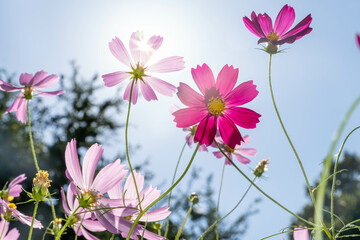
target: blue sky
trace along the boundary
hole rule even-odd
[[[299,211],[306,201],[305,184],[297,162],[282,132],[271,103],[268,85],[268,55],[256,49],[257,38],[246,29],[242,21],[242,16],[249,16],[253,10],[258,13],[266,12],[274,19],[283,5],[288,4],[294,7],[296,15],[295,24],[311,12],[313,32],[291,45],[283,45],[287,52],[273,57],[273,86],[280,113],[298,151],[311,181],[315,179],[321,170],[321,163],[330,145],[333,135],[349,106],[359,96],[360,74],[360,52],[355,43],[355,33],[360,32],[360,2],[355,0],[341,1],[235,1],[84,1],[0,1],[0,67],[19,74],[23,72],[33,73],[42,69],[51,73],[70,73],[69,61],[75,59],[80,66],[81,72],[86,78],[96,72],[101,75],[126,68],[113,57],[108,49],[108,42],[117,35],[126,45],[132,32],[143,29],[145,36],[160,35],[164,37],[163,44],[153,57],[153,61],[172,55],[184,56],[186,67],[183,71],[159,76],[175,85],[182,81],[195,87],[189,70],[199,64],[207,63],[216,75],[226,63],[240,69],[238,83],[253,79],[260,93],[257,98],[246,106],[262,114],[258,128],[253,130],[240,129],[242,134],[250,134],[253,140],[250,145],[258,150],[257,156],[253,158],[249,166],[239,166],[251,176],[251,171],[261,159],[271,157],[271,164],[265,178],[259,181],[259,185],[268,193],[293,211]],[[168,108],[173,104],[182,105],[178,99],[159,96],[159,102],[146,102],[142,98],[132,110],[131,121],[134,127],[130,131],[131,144],[140,144],[141,148],[132,159],[136,162],[149,157],[152,170],[156,176],[152,185],[158,185],[165,180],[170,181],[177,157],[184,142],[185,133],[181,129],[177,129]],[[290,224],[290,216],[265,198],[259,206],[260,213],[250,219],[250,227],[244,239],[259,239],[277,232]],[[248,184],[233,168],[226,167],[221,212],[227,212],[241,196]],[[203,174],[215,173],[214,189],[218,189],[223,161],[216,159],[209,153],[199,153],[194,164],[204,169]],[[360,136],[356,133],[345,146],[346,151],[359,154],[358,144]],[[242,213],[255,198],[262,195],[254,189],[234,215]],[[360,110],[358,108],[346,127],[346,133],[359,124]],[[118,143],[103,142],[103,146],[108,157],[117,152]],[[114,94],[116,89],[104,87],[104,94]],[[187,150],[184,158],[183,167],[193,150]],[[194,190],[202,186],[202,181]]]

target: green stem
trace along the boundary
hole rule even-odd
[[[242,197],[234,207],[225,215],[221,218],[219,219],[208,228],[198,239],[199,240],[204,238],[208,232],[216,226],[220,222],[233,212],[240,204],[243,200],[249,191],[252,186],[252,184],[249,185],[249,186]],[[255,181],[257,177],[256,177],[251,181],[255,182]]]
[[[187,144],[187,141],[186,141],[182,148],[182,149],[178,158],[177,162],[173,176],[172,182],[171,185],[175,183],[174,182],[176,177],[176,175],[181,158],[185,148]],[[164,235],[165,240],[167,237],[168,232],[169,228],[169,217],[168,215],[166,225],[166,229]],[[168,204],[169,209],[170,207],[170,203],[172,194],[172,190],[169,195]]]
[[[189,209],[179,229],[176,235],[175,240],[179,240],[180,237],[186,222],[192,211],[194,203],[192,201]]]
[[[110,239],[110,240],[114,240],[115,236],[115,234],[112,234],[111,238]]]
[[[271,70],[272,54],[270,54],[269,67],[269,83],[272,100],[278,119],[289,143],[290,144],[293,151],[299,164],[304,177],[306,182],[307,187],[313,203],[315,206],[315,199],[305,171],[303,165],[297,152],[286,130],[279,113],[275,100],[272,87],[271,78]]]
[[[247,176],[237,167],[234,163],[224,152],[215,140],[214,141],[218,148],[222,153],[237,170],[240,174],[244,177],[259,191],[265,196],[280,207],[295,217],[308,224],[312,226],[314,226],[314,223],[310,222],[294,213],[285,207],[267,194],[260,188]]]
[[[51,209],[53,217],[54,222],[55,222],[56,216],[55,210],[52,199],[51,195],[50,194],[49,198]]]
[[[128,138],[128,126],[130,113],[132,97],[133,88],[135,81],[134,79],[132,82],[130,93],[128,110],[126,123],[125,132],[125,133],[126,153],[129,166],[134,183],[137,195],[137,199],[138,197],[140,211],[142,211],[140,196],[135,177],[131,163],[129,155]]]
[[[327,179],[329,175],[333,157],[335,149],[346,124],[354,111],[360,102],[360,95],[353,103],[347,112],[338,129],[336,133],[333,141],[330,147],[329,151],[325,160],[320,182],[321,184],[316,194],[316,204],[314,216],[315,222],[317,225],[323,221],[323,214],[322,210],[324,205],[325,199],[325,193],[327,186]],[[315,238],[318,240],[322,240],[323,238],[320,230],[315,229]]]
[[[226,163],[225,161],[223,167],[222,171],[221,180],[219,190],[217,206],[216,213],[216,222],[218,222],[219,217],[219,213],[220,199],[221,193],[223,182],[224,173],[226,164]],[[216,240],[219,240],[218,228],[218,224],[216,224]]]
[[[29,135],[31,148],[34,160],[35,166],[38,172],[39,172],[40,168],[39,168],[36,155],[33,142],[31,127],[30,113],[29,106],[30,102],[28,99],[27,108],[27,115],[28,121]]]
[[[2,239],[5,229],[7,221],[5,218],[3,228],[0,236],[0,240]]]
[[[342,144],[338,154],[337,157],[334,168],[333,180],[332,184],[331,197],[331,217],[332,235],[335,240],[335,231],[334,212],[334,196],[336,177],[336,173],[339,159],[342,152],[344,146],[347,140],[353,132],[360,128],[360,126],[354,128],[346,137]]]
[[[128,234],[126,240],[129,240],[132,233],[136,225],[139,221],[140,219],[149,209],[163,198],[176,187],[179,183],[184,177],[190,168],[198,150],[200,146],[199,144],[198,144],[187,166],[185,170],[176,182],[166,191],[158,198],[154,201],[147,207],[138,215],[130,229]]]
[[[39,201],[37,201],[35,202],[35,206],[34,210],[31,224],[29,233],[28,240],[31,240],[33,229],[33,227],[37,211],[39,203]]]
[[[78,210],[79,210],[80,206],[79,205],[68,218],[63,227],[62,227],[55,240],[59,240],[61,236],[65,230],[68,225],[69,225],[71,218],[75,215]]]

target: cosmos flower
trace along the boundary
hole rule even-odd
[[[52,96],[57,96],[65,92],[61,90],[59,91],[45,92],[37,90],[43,88],[48,88],[52,86],[58,82],[59,78],[57,75],[48,75],[48,73],[43,71],[38,71],[35,75],[26,73],[21,74],[19,79],[20,83],[23,87],[17,87],[11,84],[5,82],[0,79],[0,90],[7,92],[13,92],[20,91],[20,93],[17,97],[14,102],[5,112],[5,114],[11,112],[16,112],[16,116],[19,121],[25,124],[26,122],[26,113],[28,100],[32,99],[34,95],[47,96],[45,97]]]
[[[357,34],[356,37],[357,42],[359,49],[360,47],[360,34]]]
[[[257,96],[258,92],[252,81],[244,82],[233,89],[237,81],[238,75],[238,69],[235,69],[231,66],[225,65],[220,72],[215,82],[213,74],[210,68],[205,63],[203,65],[191,70],[193,78],[198,87],[203,95],[198,93],[184,83],[180,83],[177,95],[182,103],[189,107],[177,111],[173,113],[177,127],[184,128],[193,126],[198,124],[195,135],[194,141],[207,146],[211,145],[218,130],[226,145],[232,148],[240,144],[243,139],[236,125],[238,125],[246,129],[255,128],[261,115],[249,109],[237,106],[250,102]]]
[[[91,219],[91,213],[81,208],[76,212],[80,214],[77,214],[71,218],[70,224],[73,228],[75,233],[79,236],[83,236],[89,240],[100,240],[87,231],[89,230],[95,232],[99,232],[107,230],[99,222]],[[79,203],[75,196],[76,196],[76,188],[74,184],[70,182],[65,199],[65,194],[63,188],[61,188],[62,202],[63,207],[66,215],[70,217],[75,209],[79,206]],[[81,213],[85,211],[87,213]]]
[[[76,192],[80,207],[84,208],[88,208],[93,212],[100,223],[109,231],[113,233],[117,233],[114,213],[115,211],[118,215],[127,216],[133,214],[135,210],[124,208],[122,199],[111,199],[104,197],[104,194],[112,188],[126,176],[128,170],[125,170],[125,165],[120,165],[120,158],[114,162],[107,165],[99,171],[94,179],[95,170],[103,152],[101,145],[93,144],[86,153],[84,158],[81,171],[77,154],[76,141],[73,140],[67,144],[65,153],[66,171],[66,175],[69,179],[76,187],[74,192]],[[108,210],[114,208],[114,210]]]
[[[162,43],[163,38],[159,36],[153,36],[146,41],[144,39],[143,33],[139,31],[132,33],[130,40],[130,50],[132,58],[131,58],[122,41],[116,36],[109,44],[110,51],[119,61],[129,67],[131,71],[120,71],[107,74],[102,76],[105,86],[110,87],[114,86],[128,79],[129,81],[124,93],[124,100],[130,100],[130,93],[132,84],[133,84],[132,97],[132,103],[136,104],[137,101],[139,88],[146,101],[157,100],[157,97],[154,90],[166,96],[171,96],[176,92],[176,87],[171,84],[149,74],[152,73],[162,73],[178,71],[184,69],[184,64],[183,57],[175,56],[165,58],[151,65],[147,65],[148,61],[156,50],[158,50]]]
[[[293,239],[296,240],[308,240],[310,239],[309,236],[308,230],[305,228],[295,228],[295,231],[293,233]],[[284,240],[283,238],[280,240]]]
[[[5,200],[4,200],[0,198],[0,213],[4,219],[5,218],[8,221],[16,219],[17,219],[22,223],[31,226],[32,218],[31,216],[27,216],[23,214],[19,211],[17,209],[16,204],[12,203],[11,201]],[[43,226],[40,221],[39,221],[35,219],[33,227],[35,228],[39,228],[39,229],[43,228]]]
[[[255,15],[257,14],[253,11],[251,15],[251,20],[247,17],[243,17],[244,23],[248,30],[258,37],[259,37],[258,44],[263,42],[270,43],[274,46],[279,45],[286,43],[292,43],[297,40],[301,38],[312,31],[312,28],[309,27],[312,20],[311,13],[307,16],[291,30],[288,29],[293,25],[295,18],[295,12],[293,8],[289,5],[285,5],[280,11],[275,21],[274,26],[271,19],[266,13]]]
[[[250,163],[250,159],[249,159],[244,156],[255,156],[257,152],[256,149],[250,148],[243,148],[243,146],[251,141],[251,137],[249,135],[245,135],[243,139],[245,141],[240,144],[242,145],[236,145],[235,148],[231,148],[224,143],[220,136],[217,136],[215,139],[226,155],[232,160],[233,160],[232,156],[234,155],[234,156],[239,162],[243,164],[247,164]],[[212,153],[214,154],[214,156],[219,159],[225,156],[223,154],[221,151],[216,151]],[[225,159],[225,164],[228,165],[232,165],[230,161],[226,158]],[[214,142],[211,146],[217,148],[216,144]]]
[[[3,240],[16,240],[18,239],[20,235],[18,230],[15,228],[14,228],[9,232],[8,233],[9,227],[9,222],[6,222],[2,219],[1,218],[0,225],[0,239]],[[2,231],[3,229],[3,233]]]
[[[12,180],[7,187],[5,185],[4,187],[0,192],[0,197],[5,200],[9,197],[10,198],[19,197],[21,192],[22,192],[22,186],[20,185],[21,181],[22,183],[26,178],[25,174],[21,174]]]
[[[129,217],[121,218],[119,215],[118,221],[119,225],[122,225],[122,229],[121,234],[125,239],[134,221],[140,212],[140,210],[147,207],[160,196],[160,191],[150,185],[143,190],[144,184],[144,176],[134,171],[135,180],[139,192],[139,196],[141,200],[140,204],[137,195],[136,188],[134,183],[134,179],[131,174],[127,178],[123,189],[121,182],[119,183],[112,189],[108,193],[110,198],[117,199],[122,197],[125,205],[137,209],[138,210]],[[145,222],[149,222],[160,221],[166,218],[170,215],[169,207],[165,206],[151,211],[144,214],[140,219],[140,221]],[[144,226],[137,224],[137,225],[131,236],[132,239],[138,239],[137,235],[138,236],[142,236],[146,239],[155,240],[163,239],[164,238],[146,230],[144,232]]]

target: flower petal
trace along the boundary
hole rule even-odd
[[[161,46],[163,40],[164,39],[160,36],[153,35],[146,43],[143,41],[139,43],[145,46],[139,46],[141,51],[141,58],[142,56],[141,62],[145,65],[152,56],[155,51],[157,51],[160,46]]]
[[[280,36],[287,31],[288,31],[294,22],[295,18],[295,13],[294,9],[290,6],[286,4],[280,11],[276,19],[274,27],[274,31],[276,31],[278,36]]]
[[[219,91],[220,95],[225,96],[233,89],[237,81],[239,70],[237,67],[235,70],[233,66],[231,66],[225,65],[219,73],[216,80],[216,87]]]
[[[217,128],[217,117],[210,115],[207,117],[206,117],[202,120],[201,121],[196,131],[194,139],[195,142],[199,142],[200,145],[205,144],[206,146],[210,146],[212,143],[216,134]]]
[[[234,154],[235,158],[241,163],[244,164],[248,164],[252,161],[251,160],[245,157],[240,154]]]
[[[37,78],[37,74],[39,73],[36,73],[34,77],[34,80],[33,87],[40,88],[46,88],[50,87],[54,85],[59,81],[59,77],[58,76],[54,74],[47,76],[43,78]]]
[[[185,105],[191,107],[199,107],[204,106],[204,97],[199,94],[186,84],[181,82],[180,83],[178,89],[177,95],[181,102]]]
[[[61,191],[62,203],[63,208],[65,212],[65,214],[69,216],[71,213],[70,214],[70,209],[69,209],[67,204],[66,201],[65,195],[63,187],[61,187]]]
[[[22,87],[17,87],[11,84],[7,83],[0,79],[0,90],[3,91],[10,92],[19,91],[23,89]]]
[[[235,153],[247,156],[255,156],[257,153],[256,149],[252,148],[240,148],[238,149],[237,149],[233,152]]]
[[[139,46],[144,44],[144,39],[143,32],[141,31],[136,31],[138,32],[133,32],[130,38],[129,46],[132,57],[134,60],[136,65],[137,64],[143,65],[142,60],[142,52]]]
[[[172,56],[172,57],[165,58],[149,66],[146,70],[150,72],[163,73],[172,72],[181,70],[185,68],[185,63],[183,59],[183,57],[176,56]]]
[[[138,84],[135,80],[132,92],[132,104],[136,104],[138,97]],[[130,81],[125,90],[124,94],[123,99],[129,101],[130,97],[131,86],[133,81],[134,80]]]
[[[145,99],[145,100],[149,101],[153,100],[157,100],[157,97],[155,93],[149,84],[148,84],[143,81],[139,81],[140,89],[142,94]]]
[[[130,173],[126,181],[124,186],[125,198],[136,199],[138,199],[137,196],[136,188],[135,187],[133,175]],[[137,186],[138,191],[141,192],[142,188],[143,190],[144,180],[144,176],[134,170],[133,172]]]
[[[181,128],[185,127],[189,127],[194,125],[198,123],[208,114],[206,110],[205,109],[195,108],[184,108],[186,109],[181,109],[177,111],[172,114],[175,117],[174,122],[178,123],[176,125],[176,126]]]
[[[48,97],[57,96],[62,94],[66,92],[62,90],[57,91],[45,92],[37,90],[34,90],[34,92],[38,95]]]
[[[242,83],[230,92],[225,98],[226,105],[227,107],[234,106],[242,105],[251,101],[257,96],[259,92],[256,89],[256,85],[254,85],[252,80],[250,80]]]
[[[284,39],[292,36],[297,34],[298,33],[309,27],[310,23],[311,25],[312,19],[311,14],[310,14],[307,16],[292,29],[283,35],[282,34],[281,39]]]
[[[176,92],[176,87],[173,85],[165,81],[155,77],[147,77],[146,80],[147,84],[148,82],[152,88],[156,91],[163,95],[172,97],[175,92]]]
[[[18,230],[19,229],[13,228],[12,231],[11,229],[9,233],[8,231],[8,234],[2,239],[5,240],[17,240],[19,238],[20,234]]]
[[[265,36],[266,36],[271,32],[273,31],[272,22],[271,18],[265,13],[263,14],[259,14],[257,18],[257,19],[262,30]]]
[[[32,86],[33,84],[33,79],[34,75],[32,74],[26,73],[22,73],[20,76],[19,81],[21,85]]]
[[[312,30],[313,29],[309,27],[296,34],[283,39],[279,41],[277,41],[273,44],[281,45],[285,43],[292,43],[297,40],[301,38],[305,35],[309,34]]]
[[[239,131],[233,122],[226,117],[227,116],[223,116],[218,118],[219,131],[222,138],[225,144],[229,146],[230,148],[234,149],[237,144],[240,145],[241,141],[243,140],[241,135]]]
[[[76,185],[82,190],[89,190],[84,187],[83,177],[80,168],[77,152],[76,144],[76,140],[72,139],[71,141],[67,143],[65,154],[65,161],[68,172]]]
[[[151,222],[160,221],[168,217],[171,213],[171,211],[169,211],[169,207],[167,206],[165,206],[149,212],[145,213],[140,219],[140,221],[147,222],[145,221]]]
[[[36,72],[33,78],[30,82],[30,86],[34,86],[40,83],[45,79],[47,78],[48,74],[47,72],[43,71],[38,71],[40,72]]]
[[[131,74],[128,73],[123,71],[117,71],[119,72],[115,72],[103,75],[102,76],[104,83],[105,86],[107,87],[111,87],[116,85],[131,77]]]
[[[130,66],[132,65],[132,61],[127,50],[126,49],[122,41],[117,37],[114,37],[111,42],[108,43],[110,51],[113,55],[116,58],[125,65]]]
[[[99,195],[101,195],[105,193],[112,188],[126,175],[127,171],[125,169],[124,171],[125,165],[120,165],[120,159],[119,159],[114,162],[109,164],[100,170],[96,177],[95,178],[91,187],[91,190],[95,190]]]
[[[26,123],[26,118],[27,108],[28,100],[22,97],[20,97],[21,93],[14,102],[13,105],[9,107],[9,108],[5,113],[16,111],[16,116],[18,120],[24,124]],[[17,99],[18,101],[17,109],[11,109],[12,107],[13,106],[17,104],[16,103]]]
[[[206,91],[207,90],[213,87],[215,87],[215,81],[214,76],[211,70],[208,66],[208,65],[204,63],[202,66],[200,66],[198,65],[196,69],[192,68],[191,70],[192,76],[194,80],[201,92],[205,95]]]
[[[26,178],[25,174],[21,174],[10,182],[8,187],[9,191],[8,194],[9,196],[18,197],[22,191],[22,185],[21,187],[20,183],[23,182]]]
[[[227,110],[226,113],[231,120],[237,125],[244,128],[249,129],[256,128],[256,125],[259,121],[259,117],[260,119],[261,115],[249,109],[240,107],[234,107],[232,108]]]
[[[107,230],[102,226],[100,222],[94,220],[86,219],[85,219],[82,221],[82,225],[87,229],[93,232],[99,232]]]
[[[294,240],[309,240],[309,234],[307,229],[295,228],[295,231],[293,233]]]
[[[260,37],[260,38],[264,36],[262,31],[260,27],[259,29],[259,26],[255,25],[257,24],[253,22],[247,17],[243,17],[243,21],[247,29],[252,33],[258,37]]]
[[[79,232],[78,236],[79,235],[80,237],[80,231],[81,233],[84,237],[87,240],[98,240],[100,239],[91,234],[87,231],[86,230],[85,228],[81,226]],[[82,223],[83,224],[85,220],[83,220]],[[104,229],[106,230],[105,227]],[[78,232],[77,230],[76,232]]]
[[[95,144],[93,144],[87,151],[84,157],[82,168],[82,172],[83,180],[86,189],[90,189],[90,187],[92,184],[96,168],[104,150],[103,150],[101,145]]]

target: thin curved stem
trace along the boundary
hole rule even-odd
[[[244,177],[259,191],[265,196],[280,207],[295,217],[308,224],[312,226],[315,226],[314,223],[310,222],[294,213],[285,207],[277,201],[271,197],[267,194],[260,188],[246,175],[238,168],[235,164],[224,152],[216,141],[214,139],[214,141],[218,148],[222,153],[232,164],[239,173]]]
[[[188,142],[189,141],[186,141],[183,146],[178,159],[177,162],[173,176],[172,183],[170,184],[174,184],[174,183],[176,176],[179,164],[185,148]],[[166,238],[168,233],[169,227],[169,217],[168,215],[166,225],[166,229],[164,235],[165,240]],[[172,194],[172,190],[169,194],[168,205],[169,209],[170,207],[170,203]]]
[[[4,223],[2,231],[0,236],[0,240],[1,240],[5,231],[5,229],[7,221],[8,220],[4,219]]]
[[[314,214],[315,224],[317,224],[323,221],[323,214],[322,210],[324,205],[325,199],[325,193],[327,186],[327,179],[330,173],[330,170],[335,149],[338,144],[338,142],[346,125],[352,114],[360,102],[360,95],[352,104],[347,112],[340,125],[336,133],[333,141],[328,152],[327,156],[324,161],[324,165],[320,181],[321,185],[316,193],[316,206]],[[315,228],[315,235],[316,239],[320,240],[324,239],[321,234],[321,231],[317,231]]]
[[[115,236],[115,234],[112,234],[111,238],[110,239],[110,240],[114,240]]]
[[[132,233],[136,225],[139,221],[140,219],[146,212],[148,210],[154,205],[167,195],[170,192],[175,188],[184,177],[190,168],[198,150],[200,146],[199,144],[198,144],[188,164],[186,168],[182,174],[176,182],[166,191],[159,197],[144,209],[137,217],[131,227],[127,236],[126,240],[129,240]]]
[[[307,187],[313,203],[315,206],[315,199],[305,171],[303,165],[297,152],[286,130],[281,118],[276,104],[272,87],[271,78],[271,70],[272,54],[270,54],[269,67],[269,84],[271,95],[272,101],[279,121],[289,143],[290,144],[293,151],[299,164],[304,177],[306,182]]]
[[[31,240],[33,229],[33,227],[37,211],[39,203],[39,201],[37,201],[35,202],[35,206],[34,210],[31,224],[29,233],[28,240]]]
[[[225,215],[223,217],[219,219],[214,223],[206,230],[204,232],[198,239],[199,240],[204,238],[208,232],[212,229],[220,222],[228,216],[238,207],[245,197],[249,191],[250,189],[253,185],[251,183],[247,189],[244,194],[235,206]],[[255,181],[257,177],[256,177],[251,181],[255,182]]]
[[[334,196],[336,177],[336,173],[339,159],[342,152],[344,146],[347,140],[353,132],[360,128],[360,126],[354,128],[346,137],[342,144],[338,154],[337,157],[334,168],[334,172],[332,185],[331,196],[331,217],[332,235],[335,240],[335,230],[334,213]]]
[[[39,168],[36,155],[33,142],[31,127],[30,113],[29,106],[30,102],[28,99],[27,106],[27,116],[28,120],[29,136],[30,142],[32,153],[34,159],[34,163],[37,170],[38,173],[40,169],[41,168]]]
[[[69,225],[71,218],[75,215],[78,210],[79,210],[80,206],[78,206],[68,218],[63,227],[62,227],[55,240],[59,240],[61,236],[65,230],[68,225]]]
[[[225,160],[223,167],[222,172],[220,185],[219,190],[217,206],[216,213],[216,222],[219,222],[218,221],[219,217],[219,213],[220,199],[222,189],[224,173],[226,164],[226,162]],[[218,225],[218,223],[217,223],[216,224],[216,240],[219,240]]]
[[[129,166],[134,183],[137,195],[137,199],[138,197],[140,211],[142,211],[140,196],[135,177],[131,163],[129,155],[128,138],[128,126],[130,113],[132,97],[133,88],[135,81],[134,79],[132,82],[130,93],[128,110],[126,123],[125,130],[125,134],[126,152],[127,158]]]
[[[180,237],[182,232],[187,220],[191,213],[193,208],[194,202],[193,203],[192,201],[189,209],[179,229],[176,235],[175,240],[179,240]]]

